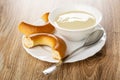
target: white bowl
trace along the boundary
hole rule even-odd
[[[90,6],[84,5],[72,5],[65,7],[61,7],[57,8],[51,12],[50,13],[48,18],[50,23],[56,28],[57,32],[58,32],[63,36],[69,40],[75,41],[79,41],[85,39],[87,36],[88,38],[88,35],[94,31],[96,27],[100,22],[102,18],[102,15],[100,11],[99,11],[95,8]],[[55,24],[55,20],[57,16],[61,14],[61,13],[68,12],[69,11],[84,11],[92,14],[96,18],[96,22],[95,25],[91,26],[87,28],[74,30],[67,29],[60,27],[59,26]]]

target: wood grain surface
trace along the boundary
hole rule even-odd
[[[0,80],[120,80],[120,29],[120,0],[0,0]],[[85,60],[73,63],[65,64],[61,67],[61,69],[49,75],[46,76],[41,72],[45,69],[51,65],[53,64],[51,63],[45,62],[32,57],[28,54],[26,52],[23,48],[21,43],[21,39],[22,35],[18,30],[18,25],[21,21],[25,21],[31,23],[32,23],[36,20],[41,18],[39,17],[45,12],[51,11],[52,10],[58,6],[65,4],[70,4],[68,3],[79,4],[84,4],[91,5],[99,9],[103,14],[103,19],[101,23],[105,29],[107,33],[107,40],[105,45],[102,50],[93,56]]]

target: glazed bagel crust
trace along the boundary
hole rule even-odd
[[[32,34],[39,33],[54,33],[55,29],[50,23],[46,23],[45,25],[37,26],[32,25],[24,22],[21,22],[19,25],[19,31],[25,35],[28,36]]]
[[[49,12],[47,12],[45,13],[40,17],[44,20],[42,21],[48,22],[48,20]]]
[[[67,47],[64,41],[60,38],[54,35],[46,33],[42,33],[29,37],[25,37],[24,40],[24,45],[29,48],[30,48],[40,45],[46,45],[50,47],[51,47],[53,52],[52,51],[53,58],[58,59],[56,60],[60,60],[64,58],[65,56],[65,54]]]

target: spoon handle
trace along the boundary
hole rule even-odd
[[[63,63],[63,61],[59,61],[59,62],[51,66],[43,71],[44,74],[47,75],[55,71],[55,69],[56,71],[58,67],[59,68]]]
[[[71,55],[77,51],[85,45],[82,46],[78,48],[73,51],[68,55],[61,61],[60,61],[57,63],[51,66],[43,71],[44,74],[47,75],[53,72],[65,62],[69,57]]]
[[[44,74],[47,75],[51,73],[57,69],[57,66],[55,65],[53,65],[43,71]]]

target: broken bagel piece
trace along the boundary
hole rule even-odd
[[[32,34],[41,33],[52,33],[50,34],[54,33],[55,29],[54,26],[53,26],[49,23],[47,23],[44,25],[37,26],[33,25],[23,22],[21,22],[18,27],[19,27],[19,31],[25,35],[28,36]]]
[[[41,17],[41,19],[47,23],[48,21],[49,12],[44,13]]]
[[[25,46],[25,47],[30,48],[37,46],[44,45],[48,46],[52,48],[52,55],[54,59],[61,60],[65,57],[65,55],[67,47],[65,42],[63,42],[65,41],[60,38],[52,34],[44,33],[39,33],[41,34],[32,35],[34,36],[25,37],[23,38],[23,42]]]

